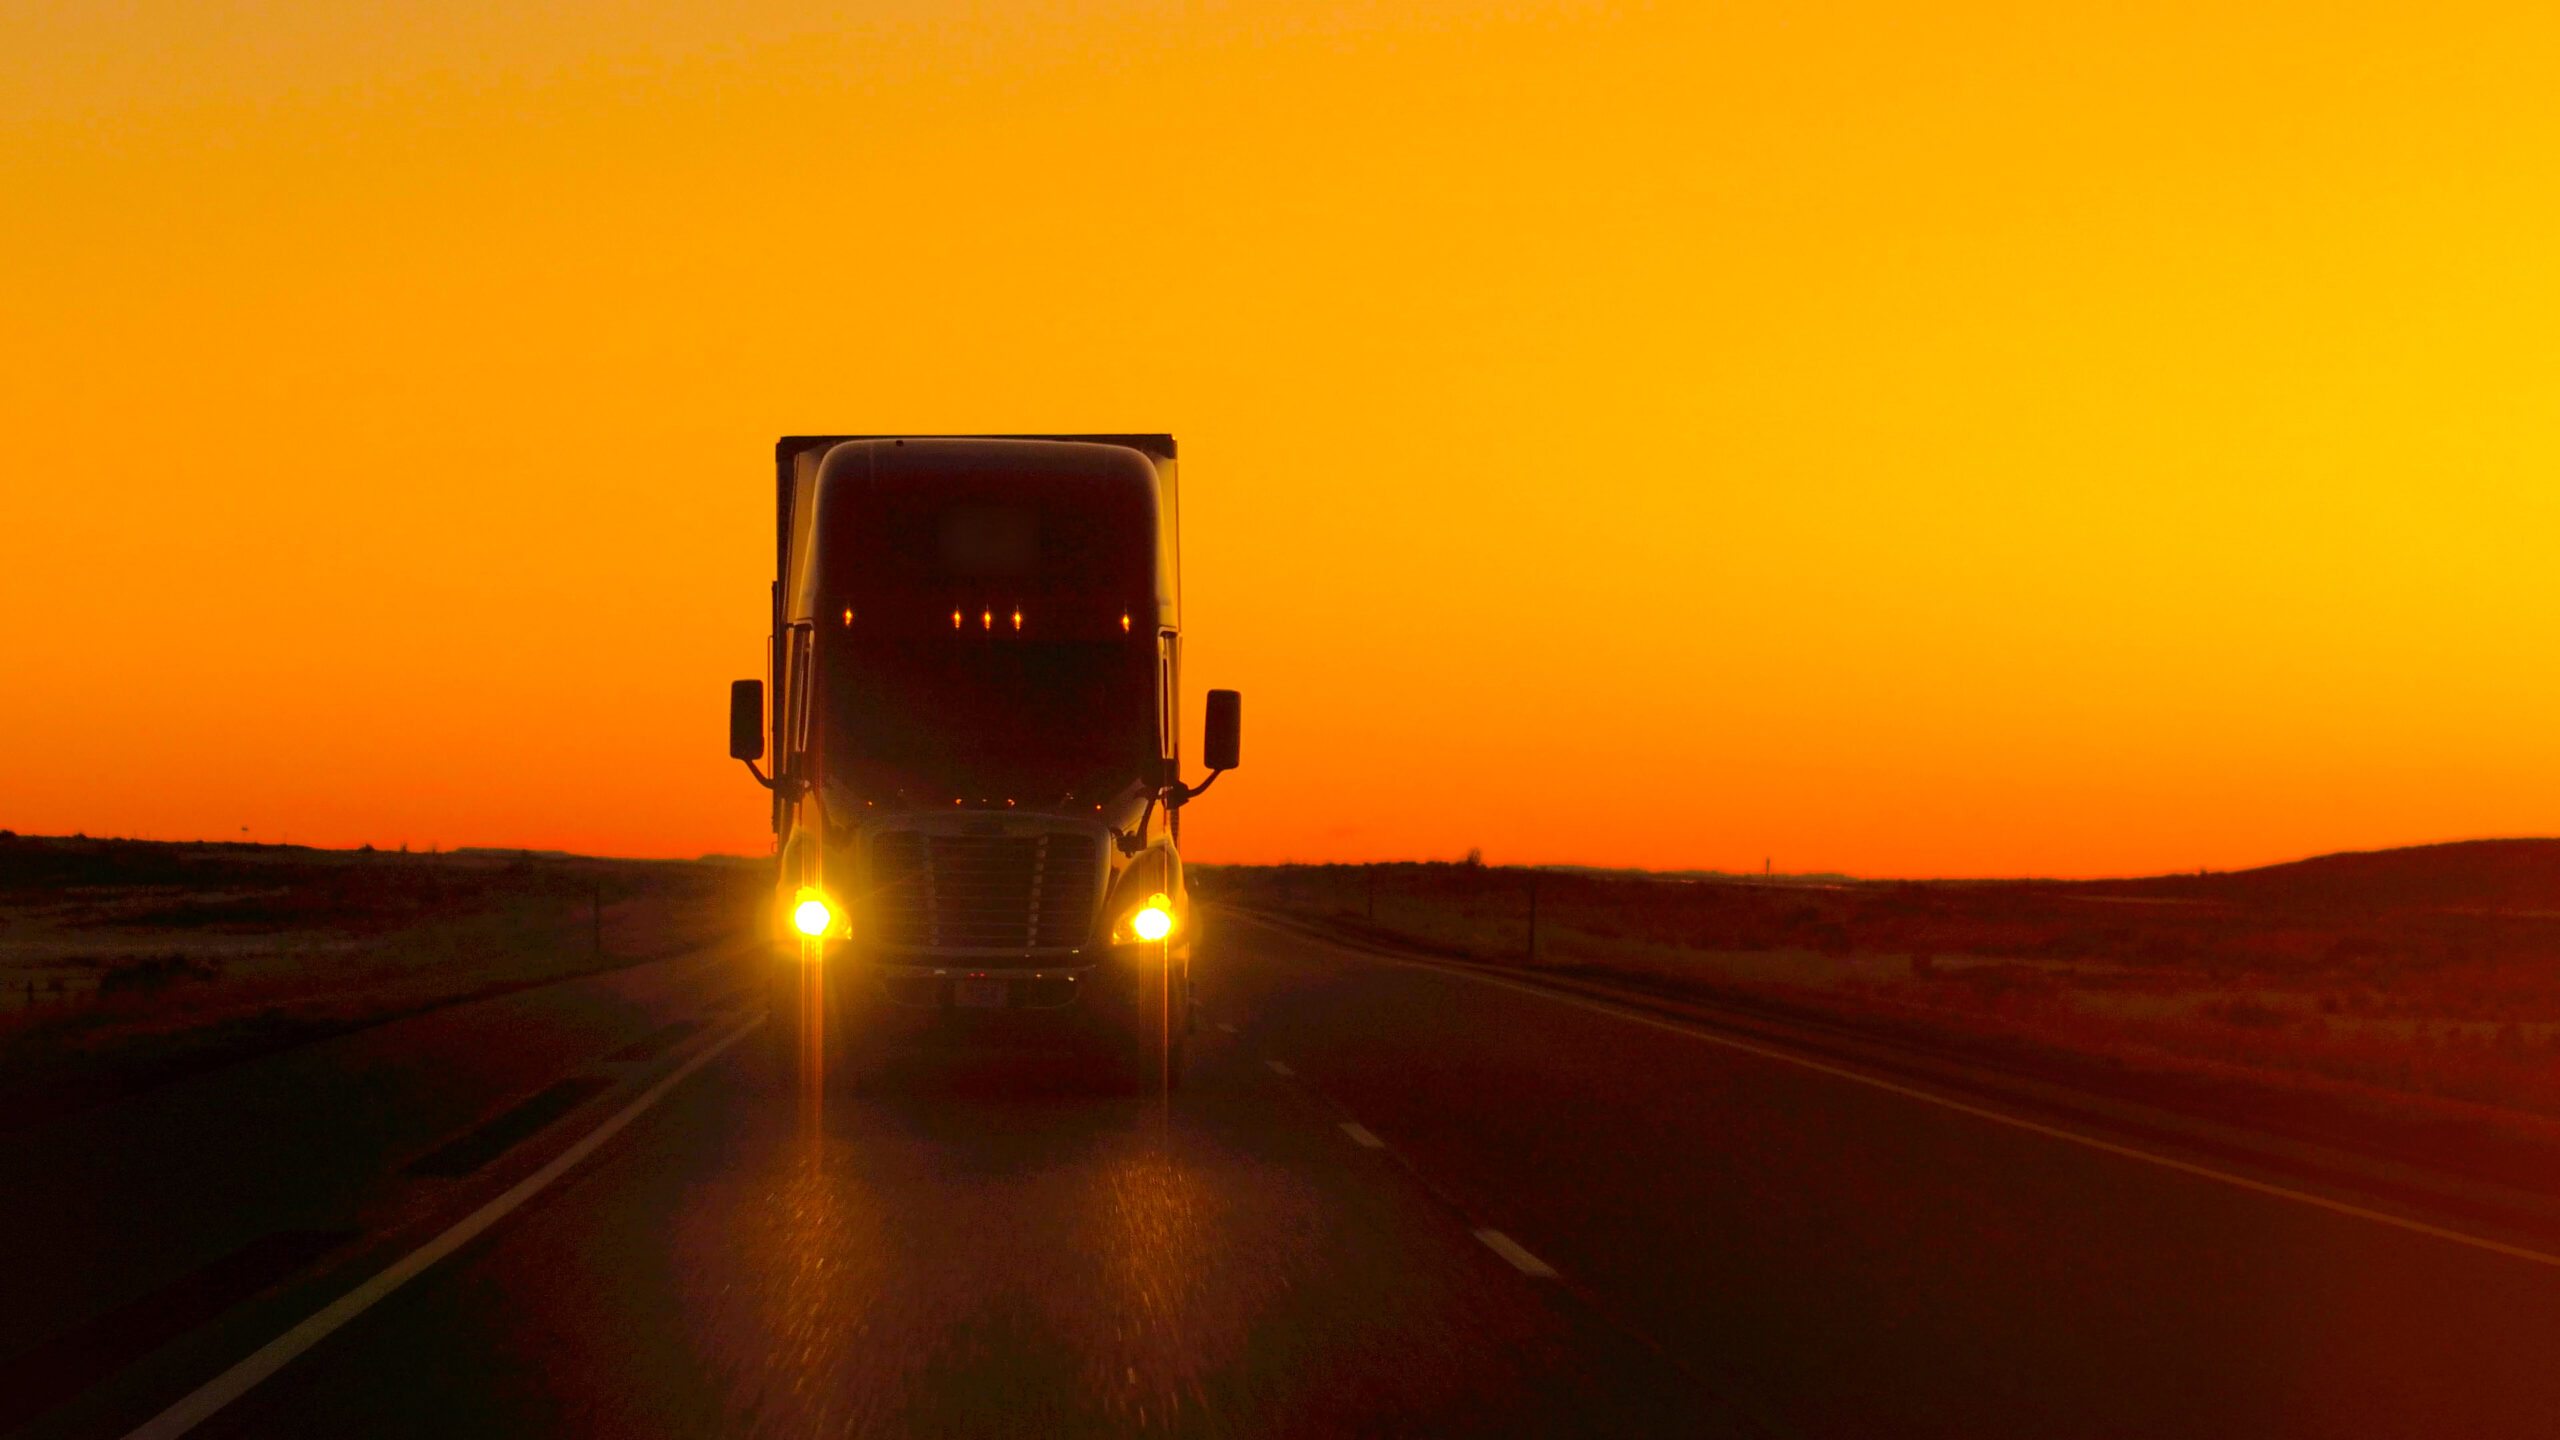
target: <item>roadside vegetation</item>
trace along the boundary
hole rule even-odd
[[[2491,841],[2334,857],[2253,871],[2100,882],[1871,882],[1699,879],[1437,863],[1354,866],[1197,867],[1194,882],[1206,897],[1461,958],[1766,1009],[1989,1057],[2017,1069],[2113,1086],[2176,1083],[2214,1105],[2318,1115],[2325,1131],[2376,1123],[2435,1131],[2443,1144],[2484,1123],[2560,1143],[2560,841]]]
[[[679,953],[739,931],[760,891],[761,873],[739,862],[623,862],[505,850],[437,854],[0,835],[0,1130],[32,1123],[185,1073],[428,1008]]]

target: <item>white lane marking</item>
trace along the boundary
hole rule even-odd
[[[2560,1268],[2560,1255],[2494,1240],[2266,1182],[2000,1112],[1760,1044],[1731,1038],[1604,1003],[1449,967],[1376,955],[1247,919],[1267,929],[1373,963],[1420,969],[1586,1010],[1902,1096],[1987,1121],[2239,1188],[2536,1264]]]
[[[1357,1123],[1345,1121],[1338,1126],[1348,1137],[1363,1148],[1372,1149],[1383,1149],[1385,1144],[1376,1135]]]
[[[1525,1275],[1535,1278],[1555,1278],[1557,1274],[1555,1270],[1501,1231],[1489,1228],[1479,1228],[1473,1232],[1477,1238]]]
[[[1234,1025],[1223,1022],[1219,1022],[1216,1027],[1224,1033],[1232,1035],[1239,1033]]]
[[[273,1340],[130,1433],[125,1440],[169,1440],[192,1429],[443,1258],[461,1248],[580,1163],[689,1076],[732,1045],[765,1019],[760,1015],[746,1021],[660,1081],[547,1164],[441,1234]]]
[[[1285,1063],[1276,1059],[1268,1059],[1264,1062],[1274,1073],[1283,1077],[1295,1076],[1294,1070]]]

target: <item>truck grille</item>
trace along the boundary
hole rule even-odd
[[[1077,946],[1089,938],[1099,883],[1100,848],[1096,837],[1074,832],[996,836],[894,831],[879,835],[873,846],[876,933],[883,944],[902,948],[1016,951]]]

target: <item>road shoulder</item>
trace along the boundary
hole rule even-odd
[[[1,1283],[13,1315],[0,1365],[54,1365],[48,1413],[20,1415],[29,1435],[121,1433],[515,1184],[737,1023],[758,997],[742,983],[745,949],[728,943],[668,959],[439,1010],[257,1060],[78,1117],[76,1123],[8,1136],[4,1163],[17,1228],[55,1243]]]

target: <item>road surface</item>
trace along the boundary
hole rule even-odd
[[[547,1187],[193,1430],[212,1435],[1740,1434],[1849,1435],[2534,1435],[2560,1430],[2560,1273],[2530,1243],[2493,1249],[2128,1153],[1701,1037],[1690,1026],[1338,948],[1235,916],[1210,915],[1202,953],[1203,1017],[1186,1089],[1170,1101],[1105,1093],[1073,1058],[1001,1053],[932,1054],[813,1102],[752,1036],[712,1057]]]

